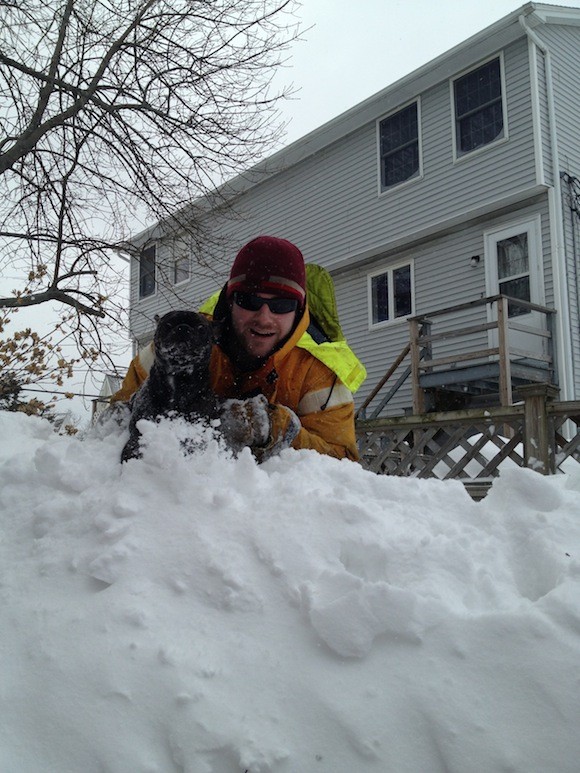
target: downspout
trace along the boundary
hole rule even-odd
[[[560,178],[556,115],[552,83],[552,70],[551,55],[547,46],[535,32],[528,26],[524,15],[520,15],[518,20],[529,40],[543,52],[545,59],[545,66],[548,116],[550,131],[550,147],[552,159],[553,186],[548,190],[548,200],[551,217],[552,269],[554,288],[554,304],[556,308],[557,353],[556,357],[560,379],[560,400],[569,400],[574,398],[574,383],[572,367],[572,352],[569,307],[567,287],[566,261],[561,182]]]

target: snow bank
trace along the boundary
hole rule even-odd
[[[147,445],[143,460],[117,463],[126,435],[82,439],[55,436],[43,420],[0,413],[0,535],[0,770],[18,773],[231,773],[390,772],[401,773],[577,772],[580,753],[579,657],[580,653],[580,471],[549,479],[527,470],[507,469],[484,501],[474,504],[459,483],[380,477],[313,452],[287,452],[259,467],[248,452],[232,460],[207,431],[177,422],[142,426]],[[184,458],[178,442],[187,436],[199,451]]]

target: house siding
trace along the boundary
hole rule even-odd
[[[446,79],[418,93],[421,120],[422,176],[380,194],[377,121],[412,100],[408,92],[398,105],[388,92],[375,107],[372,120],[314,153],[254,185],[232,201],[232,212],[210,213],[203,218],[213,241],[192,269],[192,280],[176,289],[158,280],[156,296],[139,301],[137,271],[133,272],[131,290],[131,328],[133,337],[142,342],[152,335],[154,314],[185,306],[196,307],[223,284],[237,248],[259,233],[272,233],[298,243],[307,261],[325,265],[334,276],[342,325],[350,344],[367,367],[368,380],[357,396],[358,404],[365,398],[408,342],[408,323],[404,320],[368,328],[368,273],[408,260],[414,267],[415,315],[477,299],[486,294],[483,233],[540,214],[545,302],[548,307],[555,304],[551,249],[553,229],[547,194],[538,186],[553,186],[561,168],[580,178],[580,151],[577,128],[580,124],[580,87],[576,79],[580,41],[580,27],[541,26],[537,31],[551,50],[553,70],[553,96],[556,107],[560,169],[554,169],[550,133],[550,93],[546,57],[523,33],[514,41],[465,67],[465,51],[456,72],[447,67],[451,79],[496,56],[502,56],[506,110],[506,138],[456,160],[453,147],[453,118],[451,80]],[[574,358],[580,364],[577,246],[580,242],[580,222],[564,202],[566,257],[569,278],[568,285]],[[487,332],[464,342],[447,343],[448,353],[487,346]],[[400,413],[411,405],[410,387],[406,385],[392,402],[388,413]],[[171,239],[159,242],[160,279],[176,248]],[[465,312],[454,324],[470,325],[484,320],[485,308]],[[576,393],[580,393],[580,365],[575,372]],[[477,268],[469,265],[472,254],[482,257]]]
[[[431,227],[461,212],[492,203],[495,199],[515,193],[535,184],[533,137],[530,106],[530,85],[527,46],[522,38],[506,48],[503,54],[504,59],[509,140],[497,143],[457,162],[453,162],[452,101],[448,79],[417,97],[421,98],[423,159],[423,178],[379,195],[376,121],[372,121],[318,153],[253,187],[234,202],[235,216],[231,221],[221,216],[209,224],[210,230],[235,248],[254,235],[270,232],[289,238],[299,244],[307,260],[330,267],[348,257],[399,239],[411,239],[418,230]],[[151,329],[154,314],[175,306],[170,293],[164,291],[158,281],[156,297],[139,301],[136,276],[132,286],[132,333],[139,339]],[[224,277],[202,276],[195,266],[191,286],[180,291],[184,301],[193,302],[214,289]],[[159,260],[168,260],[168,245],[160,245]],[[394,106],[385,104],[384,113],[378,112],[376,118],[392,110]],[[215,252],[210,261],[221,257]]]
[[[573,177],[580,178],[580,83],[578,77],[580,66],[580,28],[556,25],[542,29],[542,40],[546,41],[552,60],[552,75],[554,104],[557,122],[557,135],[559,160],[559,173],[564,172]],[[562,180],[562,207],[564,231],[567,291],[569,309],[573,375],[575,394],[580,394],[580,314],[579,309],[580,295],[578,255],[580,244],[580,215],[572,210],[569,192],[565,180]]]
[[[517,211],[472,224],[459,231],[432,240],[415,249],[400,252],[394,259],[378,258],[364,268],[357,267],[340,274],[335,281],[338,305],[342,318],[349,321],[347,336],[350,343],[367,367],[369,377],[357,396],[357,404],[361,404],[394,362],[409,340],[408,322],[403,320],[372,328],[368,325],[367,282],[368,274],[399,261],[413,260],[415,280],[415,314],[425,314],[445,307],[480,299],[486,295],[486,274],[484,258],[484,232],[505,227],[540,214],[546,305],[551,306],[553,302],[550,253],[550,233],[547,196],[540,201]],[[439,345],[437,356],[477,350],[488,346],[487,332],[460,339],[452,339]],[[452,323],[443,321],[440,331],[451,325],[456,329],[486,322],[486,307],[477,307],[455,315]],[[388,408],[382,415],[397,415],[410,408],[412,401],[410,382],[407,382],[389,403]],[[408,358],[393,376],[385,389],[385,393],[409,364]],[[470,265],[471,255],[479,255],[481,259],[476,268]]]

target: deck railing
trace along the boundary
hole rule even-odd
[[[525,399],[518,405],[457,411],[357,421],[357,433],[362,466],[375,473],[424,478],[459,479],[468,485],[487,484],[498,475],[503,464],[509,459],[518,466],[531,468],[543,474],[551,474],[561,471],[568,458],[580,462],[580,401],[553,402],[558,390],[553,385],[534,384],[521,388]]]
[[[552,380],[556,371],[553,342],[554,309],[516,299],[500,294],[437,310],[409,319],[409,342],[357,411],[357,419],[378,418],[390,400],[410,377],[412,394],[412,412],[419,415],[426,411],[424,382],[439,371],[458,372],[467,365],[485,361],[497,363],[499,404],[505,406],[511,405],[513,399],[512,372],[516,361],[534,362],[544,368],[545,382]],[[518,350],[510,339],[510,332],[526,334],[531,339],[544,341],[546,353],[541,354]],[[543,324],[537,327],[523,324],[519,317],[509,317],[509,311],[516,308],[523,312],[537,312],[543,319]],[[463,325],[464,313],[486,306],[486,322]],[[484,347],[470,344],[469,339],[477,340],[478,334],[496,330],[497,344]],[[453,341],[464,345],[455,347],[453,353],[442,356],[437,349]],[[403,371],[399,369],[408,358],[408,365]],[[497,303],[497,315],[491,312]],[[441,323],[445,323],[445,329],[441,330]]]
[[[512,404],[512,360],[517,359],[527,359],[542,362],[547,371],[553,369],[553,327],[554,309],[499,294],[417,316],[409,320],[411,367],[413,394],[413,412],[419,414],[425,411],[425,393],[421,385],[421,374],[443,369],[459,368],[468,363],[490,359],[498,362],[499,392],[499,404],[505,407]],[[465,339],[484,332],[497,330],[497,343],[492,346],[464,351],[458,351],[446,356],[433,357],[433,345],[442,341]],[[481,306],[488,306],[488,321],[472,325],[464,325],[433,333],[434,321],[445,317],[449,318]],[[517,349],[510,340],[510,331],[523,333],[529,336],[547,341],[547,353],[543,354]],[[510,317],[509,311],[519,309],[521,313],[537,312],[545,319],[542,327],[535,327],[518,322],[518,317]],[[489,310],[497,304],[496,319]]]

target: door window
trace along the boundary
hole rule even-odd
[[[497,265],[499,293],[524,301],[531,301],[530,280],[529,243],[527,231],[507,238],[498,240],[496,244],[497,254]],[[529,312],[525,309],[508,302],[508,316],[513,317]]]

